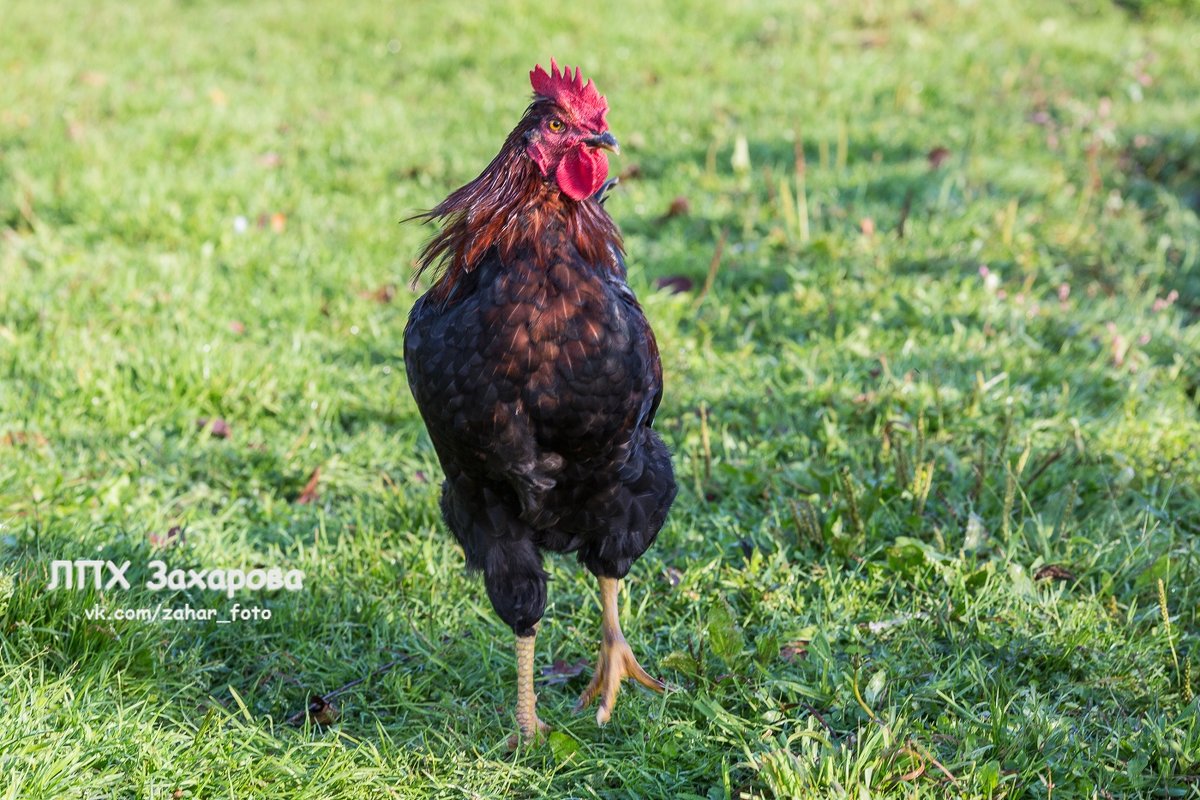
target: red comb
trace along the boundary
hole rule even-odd
[[[606,114],[608,109],[605,97],[600,95],[590,79],[585,84],[577,66],[572,77],[570,66],[560,70],[554,59],[551,57],[551,69],[549,73],[538,64],[530,73],[530,82],[535,94],[552,100],[565,110],[578,118],[584,125],[601,132],[607,130]]]

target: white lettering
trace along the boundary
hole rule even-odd
[[[163,561],[155,559],[147,564],[154,572],[152,580],[146,583],[146,588],[152,591],[158,591],[167,587],[167,566]]]
[[[73,562],[64,560],[54,560],[51,565],[51,582],[46,586],[47,590],[56,590],[60,588],[65,588],[69,589],[73,587]],[[60,571],[63,577],[60,579]]]
[[[230,570],[228,574],[227,590],[226,594],[231,599],[237,591],[244,587],[245,583],[245,574],[240,570]]]
[[[246,588],[253,591],[258,591],[263,589],[267,580],[265,571],[261,569],[252,569],[246,576]]]
[[[105,590],[112,589],[114,586],[119,584],[122,589],[129,590],[130,586],[125,577],[125,572],[129,569],[131,562],[127,560],[119,568],[112,562],[106,562],[107,568],[111,577],[105,585]]]
[[[189,569],[186,574],[187,575],[186,588],[196,588],[202,590],[208,589],[209,587],[206,581],[208,570],[191,570]]]
[[[77,588],[85,588],[87,572],[91,571],[93,588],[100,589],[102,585],[103,577],[101,569],[105,566],[105,562],[97,560],[77,560],[75,563]]]
[[[297,591],[302,589],[305,571],[294,569],[287,572],[285,578],[285,586],[288,591]]]
[[[168,577],[167,584],[170,589],[177,591],[182,591],[188,587],[187,574],[181,569],[176,569],[171,571]]]

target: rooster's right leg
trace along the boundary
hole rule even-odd
[[[519,733],[509,739],[509,747],[514,748],[521,743],[536,743],[550,730],[537,716],[534,686],[534,660],[537,629],[545,609],[547,576],[542,567],[541,556],[530,539],[503,539],[491,537],[482,562],[485,585],[494,608],[503,621],[511,627],[516,637],[517,685],[515,714]],[[492,508],[492,520],[508,509]],[[521,523],[514,522],[514,528]]]
[[[494,492],[460,473],[448,473],[442,496],[443,516],[463,548],[469,568],[482,572],[489,599],[498,615],[513,631],[516,637],[517,684],[516,715],[518,734],[510,738],[509,745],[514,749],[520,742],[537,742],[550,729],[537,717],[534,687],[534,659],[537,628],[545,610],[547,578],[539,551],[532,541],[533,533],[527,522],[521,519],[519,510],[512,507]]]
[[[517,690],[516,717],[519,733],[509,739],[509,749],[515,749],[520,742],[536,742],[549,732],[550,727],[539,719],[536,710],[536,695],[534,691],[534,662],[536,627],[531,636],[517,636],[516,643],[518,683]]]

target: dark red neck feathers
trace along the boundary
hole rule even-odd
[[[554,249],[563,238],[546,234],[559,225],[567,240],[585,261],[604,271],[618,271],[614,250],[621,251],[622,241],[616,226],[597,201],[589,197],[577,202],[564,195],[551,178],[544,177],[526,153],[526,134],[536,125],[538,101],[534,103],[488,167],[475,179],[453,192],[440,204],[416,218],[442,221],[441,230],[429,241],[418,260],[417,279],[430,267],[442,268],[429,294],[436,302],[448,301],[456,284],[494,248],[502,262],[509,262],[521,250],[531,251],[537,263],[548,266],[555,257]]]

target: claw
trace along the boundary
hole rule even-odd
[[[664,683],[649,675],[639,663],[624,638],[618,635],[610,641],[608,635],[602,644],[600,656],[592,679],[575,706],[576,713],[581,712],[599,697],[596,719],[598,725],[604,725],[609,721],[622,681],[627,678],[633,679],[650,690],[661,693],[667,687]]]
[[[519,718],[518,723],[519,733],[512,734],[507,741],[507,748],[509,752],[516,751],[521,744],[534,745],[538,744],[546,738],[553,728],[539,719],[535,714],[532,721],[522,722]]]

